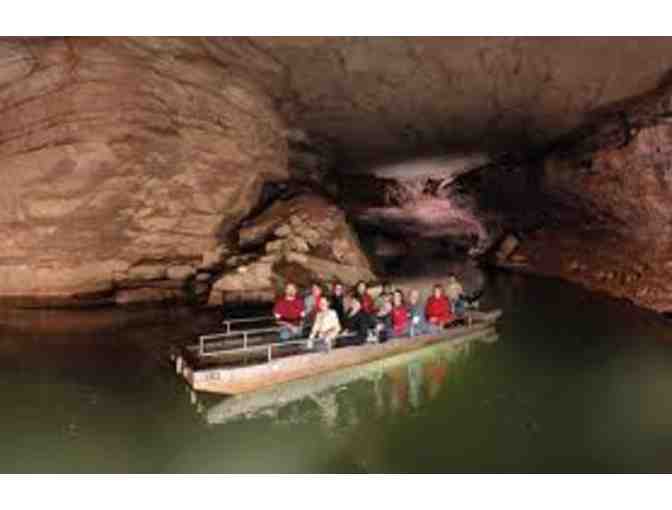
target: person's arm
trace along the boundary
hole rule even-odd
[[[309,338],[312,339],[316,338],[318,333],[321,321],[321,315],[318,313],[313,324]]]

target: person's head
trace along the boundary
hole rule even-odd
[[[433,289],[433,293],[434,297],[438,298],[443,296],[443,286],[440,284],[436,284]]]
[[[291,282],[288,282],[285,287],[285,296],[289,298],[293,298],[296,296],[297,292],[297,288],[295,284]]]
[[[343,296],[344,290],[343,286],[341,283],[337,282],[333,284],[333,294],[336,296]]]
[[[393,304],[396,308],[403,305],[403,294],[401,290],[400,289],[396,289],[393,294]]]
[[[384,293],[382,296],[383,300],[387,303],[391,303],[392,301],[392,294],[388,293]]]
[[[316,282],[312,284],[311,289],[311,293],[315,296],[321,296],[322,294],[322,288],[319,283]]]
[[[366,283],[365,282],[360,280],[356,285],[355,289],[356,289],[357,294],[361,296],[365,294],[367,287]]]
[[[325,311],[329,309],[330,305],[329,299],[328,298],[323,296],[322,298],[321,296],[319,303],[319,307],[320,311]]]
[[[414,305],[418,303],[419,301],[420,294],[418,290],[416,289],[412,289],[409,295],[409,299],[410,303]]]
[[[391,283],[387,281],[386,281],[382,283],[382,292],[388,294],[392,293],[393,291]]]

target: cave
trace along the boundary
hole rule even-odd
[[[218,37],[98,38],[54,37],[50,38],[6,38],[0,42],[0,148],[3,160],[0,218],[4,233],[0,266],[0,299],[13,306],[50,307],[172,302],[215,306],[227,301],[268,301],[282,283],[300,274],[325,282],[342,273],[346,284],[433,269],[445,274],[473,264],[559,277],[663,313],[670,308],[667,287],[671,267],[668,247],[670,150],[670,41],[666,38],[598,38]]]
[[[672,37],[191,37],[0,37],[0,361],[6,409],[0,428],[5,437],[0,471],[38,472],[557,472],[670,471],[669,425],[672,421],[670,331],[672,304]],[[431,334],[382,339],[375,327],[345,354],[374,351],[364,364],[356,353],[319,379],[300,363],[329,358],[298,337],[280,338],[281,321],[269,311],[290,281],[306,291],[312,285],[391,283],[398,298],[421,289],[423,301],[455,275],[462,284],[470,312]],[[183,353],[201,355],[203,379],[215,385],[238,369],[269,376],[262,386],[232,394],[197,389]],[[231,319],[262,315],[272,327],[231,333]],[[192,506],[201,492],[212,505],[212,491],[189,491],[175,485],[162,493]],[[262,491],[279,501],[286,484],[274,491],[224,489],[255,501]],[[296,360],[295,379],[280,379],[277,360]],[[206,359],[205,340],[223,345],[219,358]],[[472,324],[481,313],[494,319]],[[514,497],[530,492],[526,483]]]

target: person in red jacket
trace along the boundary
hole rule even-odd
[[[440,331],[448,324],[452,322],[454,318],[451,309],[451,305],[449,300],[444,294],[443,288],[440,284],[434,285],[433,295],[428,298],[425,308],[425,312],[428,324],[433,331]]]
[[[287,340],[301,335],[302,329],[302,324],[305,314],[304,302],[301,298],[297,297],[297,286],[290,282],[286,285],[284,295],[276,301],[273,310],[273,314],[281,327],[280,332],[280,336],[281,340]]]
[[[363,311],[370,315],[374,315],[376,311],[375,305],[373,299],[369,293],[367,285],[364,281],[359,281],[355,288],[355,293],[359,300]]]
[[[394,337],[407,336],[409,332],[410,320],[408,311],[404,303],[403,294],[401,290],[398,289],[394,291],[393,298],[393,304],[391,313],[392,325],[392,333]]]

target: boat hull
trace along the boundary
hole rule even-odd
[[[424,348],[430,345],[442,342],[450,342],[456,345],[475,340],[492,338],[494,332],[494,319],[470,325],[452,328],[439,335],[430,335],[392,339],[387,342],[339,348],[326,353],[309,353],[276,359],[266,363],[234,368],[213,368],[195,369],[186,364],[179,370],[194,391],[228,395],[241,394],[267,388],[287,382],[328,373],[349,367],[375,362],[384,358]]]

